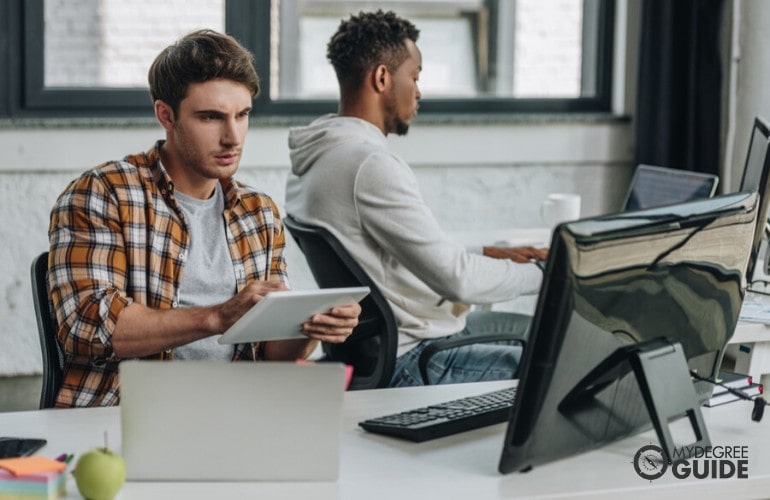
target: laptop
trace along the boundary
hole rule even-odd
[[[140,481],[334,481],[338,478],[341,417],[344,388],[344,366],[336,363],[236,362],[177,361],[171,362],[128,360],[120,363],[122,455],[126,461],[127,480]]]
[[[632,211],[641,210],[712,197],[716,192],[719,179],[716,175],[677,169],[642,164],[637,166],[625,197],[622,211]]]

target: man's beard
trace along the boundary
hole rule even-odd
[[[397,109],[396,99],[394,94],[391,94],[386,103],[386,114],[390,117],[387,124],[387,132],[402,136],[407,134],[409,129],[410,123],[402,119],[398,116]]]
[[[394,133],[399,136],[403,136],[407,134],[409,129],[410,124],[407,122],[396,117],[395,129]]]

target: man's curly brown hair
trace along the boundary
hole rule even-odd
[[[406,40],[418,41],[419,31],[410,21],[401,18],[392,11],[385,12],[379,10],[375,12],[361,12],[356,16],[351,15],[348,20],[342,20],[338,29],[327,45],[327,57],[333,66],[341,88],[345,90],[355,89],[360,86],[366,73],[376,65],[385,64],[389,71],[394,72],[408,58],[408,52],[405,44]]]

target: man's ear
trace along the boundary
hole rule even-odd
[[[385,91],[389,88],[391,81],[391,75],[385,64],[381,64],[376,66],[372,73],[372,83],[374,88],[376,92],[381,93]]]
[[[173,110],[170,105],[161,100],[156,100],[154,104],[154,109],[156,117],[159,122],[164,129],[169,130],[173,128],[175,120],[174,114]]]

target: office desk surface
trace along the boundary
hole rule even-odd
[[[356,426],[361,419],[499,388],[512,382],[492,382],[475,384],[350,392],[345,395],[341,472],[337,483],[126,483],[118,499],[209,499],[213,498],[308,499],[456,499],[533,498],[681,498],[770,498],[770,417],[758,424],[750,420],[751,404],[740,402],[703,410],[713,446],[748,446],[748,479],[675,479],[669,471],[660,479],[650,482],[637,476],[631,462],[639,447],[657,441],[652,432],[634,436],[588,453],[535,468],[529,472],[503,475],[496,472],[506,425],[501,424],[437,440],[416,444],[366,433]],[[120,449],[119,408],[69,410],[49,410],[0,414],[0,434],[48,438],[49,444],[39,452],[52,458],[64,452],[79,453],[102,445],[104,431],[108,432],[111,447]],[[69,480],[67,498],[79,498],[74,481]],[[312,425],[312,411],[308,411],[308,425]],[[681,426],[675,423],[674,436]],[[290,428],[275,431],[290,433]],[[212,467],[216,467],[216,459],[212,457]]]

